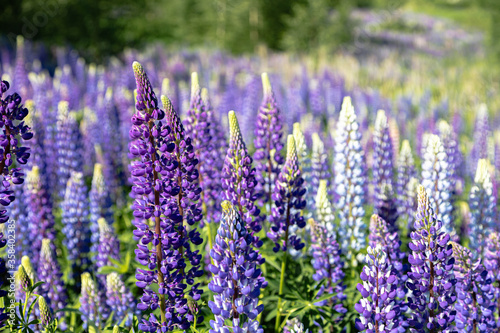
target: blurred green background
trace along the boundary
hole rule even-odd
[[[119,53],[125,48],[139,48],[148,43],[159,41],[169,45],[189,47],[196,46],[212,47],[227,50],[234,53],[247,53],[255,51],[262,47],[277,51],[311,52],[321,47],[333,50],[350,41],[355,24],[349,20],[349,12],[356,8],[369,8],[394,11],[405,10],[429,14],[451,19],[465,27],[484,32],[491,54],[500,55],[500,1],[496,0],[299,0],[95,0],[91,1],[71,0],[8,0],[8,4],[3,4],[0,14],[0,35],[14,44],[16,35],[22,35],[27,39],[44,42],[48,45],[62,45],[74,47],[85,57],[94,61]]]

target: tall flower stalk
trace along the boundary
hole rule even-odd
[[[305,245],[296,234],[291,235],[291,227],[296,226],[299,228],[305,228],[305,223],[302,211],[307,203],[303,198],[306,190],[303,186],[304,181],[300,171],[295,143],[293,135],[289,135],[287,142],[287,156],[286,161],[276,181],[275,188],[272,198],[275,204],[272,209],[272,213],[270,219],[271,227],[267,235],[275,243],[274,252],[283,251],[279,291],[278,310],[275,329],[277,332],[280,326],[281,306],[281,297],[283,293],[289,246],[295,250],[300,250]]]
[[[363,219],[365,212],[363,206],[365,199],[365,188],[366,180],[364,168],[364,161],[362,147],[360,142],[361,138],[359,127],[350,97],[345,97],[342,106],[337,126],[334,163],[335,173],[335,187],[337,198],[337,209],[339,216],[339,220],[342,250],[352,262],[353,265],[355,261],[355,253],[357,253],[366,246],[366,227]]]
[[[263,99],[257,115],[257,121],[255,127],[255,134],[254,145],[256,150],[254,154],[254,158],[257,172],[255,176],[258,182],[258,191],[260,194],[260,202],[268,207],[267,213],[270,213],[272,204],[272,195],[274,192],[274,186],[284,160],[280,153],[283,148],[282,135],[282,126],[283,122],[281,112],[277,105],[275,97],[267,73],[262,73]]]
[[[264,305],[258,305],[261,289],[267,285],[258,267],[259,263],[259,254],[251,247],[252,238],[245,225],[236,207],[228,201],[224,201],[222,205],[223,211],[214,246],[210,252],[213,262],[208,268],[213,275],[208,287],[214,294],[214,298],[208,304],[215,317],[210,323],[212,328],[211,332],[250,332],[261,333],[265,331],[260,327],[257,317],[264,309]]]
[[[454,286],[457,281],[453,272],[455,260],[453,256],[453,250],[450,241],[450,235],[443,230],[443,223],[439,220],[434,212],[425,188],[421,184],[418,188],[418,207],[415,224],[416,231],[412,232],[410,236],[412,240],[409,247],[412,252],[408,260],[411,266],[411,270],[408,274],[408,280],[406,284],[412,294],[408,298],[408,305],[411,311],[411,317],[408,321],[414,332],[427,332],[431,333],[446,332],[452,327],[455,319],[456,311],[452,308],[457,298],[454,292]]]
[[[188,329],[195,318],[188,304],[188,296],[197,302],[202,292],[195,280],[203,274],[200,268],[201,255],[196,251],[192,251],[191,247],[202,243],[200,236],[193,224],[200,221],[202,217],[199,200],[201,190],[198,184],[197,162],[190,137],[185,137],[183,125],[168,99],[162,96],[165,112],[158,107],[158,101],[143,67],[135,61],[133,65],[137,88],[136,112],[132,118],[130,154],[137,159],[131,163],[134,202],[133,206],[136,229],[133,234],[140,239],[136,253],[136,257],[140,264],[147,266],[147,269],[139,268],[136,275],[138,287],[144,290],[138,307],[141,311],[160,309],[159,321],[155,316],[143,320],[138,328],[150,332],[178,329]],[[158,292],[151,290],[151,284],[158,284]],[[154,218],[154,226],[152,231],[148,219]],[[200,315],[197,320],[203,319]]]
[[[408,197],[408,193],[407,189],[411,179],[417,176],[416,175],[414,160],[410,144],[408,140],[404,140],[401,145],[401,148],[398,159],[398,170],[396,186],[398,202],[398,210],[400,215],[408,221],[408,229],[411,229],[414,212],[415,214],[412,200]]]

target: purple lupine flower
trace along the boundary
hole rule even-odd
[[[130,131],[131,142],[129,147],[131,156],[141,158],[132,162],[131,171],[133,184],[132,195],[135,200],[133,206],[136,228],[133,235],[140,239],[136,253],[136,259],[148,269],[138,268],[136,285],[144,291],[137,309],[144,311],[160,308],[160,322],[154,315],[148,320],[144,319],[138,327],[142,330],[150,332],[179,329],[188,329],[195,318],[189,307],[187,300],[188,295],[198,302],[202,292],[195,280],[204,273],[200,268],[201,255],[196,251],[192,251],[191,244],[198,245],[202,243],[199,232],[192,226],[202,218],[199,200],[201,189],[198,185],[197,161],[190,138],[184,136],[184,129],[168,98],[162,96],[165,111],[158,108],[158,101],[143,67],[135,61],[133,67],[137,88],[136,112],[132,119],[133,126]],[[150,229],[149,220],[154,216],[155,225],[154,231]],[[158,284],[158,294],[148,287],[152,284]],[[153,251],[148,248],[150,243],[154,246]],[[166,116],[166,125],[161,121]],[[189,284],[190,290],[186,292]]]
[[[46,299],[48,305],[54,312],[65,308],[67,304],[67,297],[64,283],[62,277],[61,267],[57,261],[54,247],[50,239],[44,238],[42,242],[41,252],[39,260],[37,273],[39,280],[45,282],[38,288],[38,293]],[[60,311],[55,315],[60,321],[64,316],[64,312]]]
[[[24,197],[26,204],[26,220],[28,224],[28,232],[33,235],[30,242],[27,255],[31,257],[35,268],[38,269],[40,254],[41,256],[42,241],[45,237],[53,241],[56,236],[55,224],[54,217],[52,213],[53,204],[50,195],[46,189],[46,187],[42,185],[40,171],[38,167],[34,166],[27,174],[24,190]]]
[[[50,308],[47,303],[44,297],[39,295],[38,300],[37,299],[40,315],[40,323],[44,329],[45,328],[51,323],[53,317]]]
[[[321,180],[326,180],[327,184],[326,185],[329,189],[332,182],[330,164],[326,150],[324,144],[321,139],[317,133],[312,133],[312,145],[311,168],[311,184],[312,192],[309,194],[316,198],[317,190]],[[309,209],[313,209],[315,207],[309,207]]]
[[[392,273],[397,277],[398,281],[396,284],[396,297],[394,299],[401,312],[400,312],[398,320],[399,323],[398,332],[405,332],[408,324],[403,313],[407,311],[407,307],[405,303],[405,299],[407,291],[405,284],[407,277],[405,273],[406,269],[403,264],[405,257],[405,253],[400,250],[401,242],[397,231],[390,231],[388,223],[379,216],[375,214],[371,217],[370,223],[369,246],[373,248],[380,247],[387,257],[386,258],[387,262],[391,265],[393,271]]]
[[[287,320],[287,321],[283,329],[283,333],[309,333],[309,330],[304,328],[303,322],[302,324],[296,316],[295,318]]]
[[[315,199],[315,221],[327,230],[330,235],[334,236],[335,240],[338,232],[337,227],[334,222],[335,218],[334,210],[331,203],[329,199],[328,186],[327,180],[321,179],[319,182]]]
[[[373,164],[372,168],[373,172],[374,196],[375,213],[387,222],[390,230],[397,230],[396,222],[398,218],[397,203],[394,194],[395,185],[393,171],[393,149],[392,140],[390,133],[388,120],[384,111],[378,110],[373,137]]]
[[[444,224],[437,218],[425,189],[421,184],[418,188],[418,207],[416,215],[415,229],[410,236],[412,240],[409,246],[412,252],[409,256],[408,260],[411,266],[411,270],[408,274],[408,280],[406,284],[411,293],[407,300],[411,313],[411,317],[408,322],[414,332],[427,332],[446,331],[451,328],[455,319],[456,311],[452,309],[457,297],[453,288],[457,281],[454,276],[453,269],[455,260],[452,255],[453,251],[449,234],[442,230]]]
[[[94,168],[91,189],[89,193],[90,220],[91,242],[91,251],[95,256],[100,240],[99,224],[98,222],[101,217],[108,221],[112,222],[113,220],[112,202],[108,188],[104,178],[102,165],[99,163],[95,163]]]
[[[119,260],[120,244],[115,233],[105,219],[101,217],[98,220],[98,228],[99,242],[97,252],[96,262],[96,266],[98,269],[102,267],[112,265],[112,261],[109,259]]]
[[[488,109],[486,104],[480,104],[477,111],[476,116],[474,132],[473,139],[473,146],[470,154],[469,165],[469,174],[473,175],[476,167],[478,163],[479,159],[488,159],[488,138],[490,134],[490,127],[488,113]]]
[[[64,198],[66,189],[66,185],[73,171],[81,171],[83,167],[82,152],[82,142],[79,127],[74,112],[70,112],[68,102],[63,101],[58,104],[58,117],[56,127],[57,170],[58,186],[59,189],[58,194],[60,198]]]
[[[103,321],[102,314],[103,306],[100,302],[100,299],[97,294],[97,289],[95,284],[92,278],[88,272],[84,272],[81,277],[81,283],[80,306],[81,318],[83,322],[83,327],[87,329],[91,327],[98,328],[96,329],[102,328]]]
[[[276,181],[275,188],[272,198],[275,204],[272,208],[270,219],[271,228],[267,235],[275,244],[273,252],[287,251],[288,246],[298,251],[305,246],[297,235],[290,235],[292,225],[300,228],[304,228],[306,224],[302,215],[302,210],[305,208],[306,202],[303,198],[306,191],[303,185],[304,181],[299,166],[295,142],[293,135],[289,135],[287,142],[287,156],[286,161]]]
[[[478,163],[477,169],[475,177],[475,182],[471,189],[469,200],[470,214],[470,223],[469,230],[470,247],[473,252],[474,258],[481,257],[484,251],[487,235],[496,229],[496,199],[493,193],[493,185],[491,179],[489,168],[490,166],[488,160],[484,159],[480,159]]]
[[[430,134],[427,140],[426,149],[423,157],[422,166],[422,184],[426,189],[431,200],[432,207],[437,219],[442,222],[445,232],[449,234],[453,237],[457,237],[454,229],[453,218],[453,207],[451,181],[453,171],[449,169],[447,155],[441,142],[440,138],[436,135]]]
[[[274,192],[274,186],[283,162],[283,158],[280,153],[283,148],[282,137],[282,117],[281,112],[277,105],[276,101],[267,73],[262,73],[262,79],[263,89],[264,93],[262,103],[259,110],[255,127],[255,133],[254,145],[256,150],[254,156],[256,171],[255,177],[258,183],[257,191],[260,196],[259,200],[268,207],[268,213],[270,213],[272,205],[272,195]]]
[[[416,176],[415,166],[410,144],[408,140],[404,140],[401,145],[401,148],[399,156],[397,169],[398,169],[397,181],[396,185],[399,211],[400,216],[408,220],[408,226],[413,225],[412,221],[414,213],[414,206],[407,196],[407,188],[411,178],[417,177]]]
[[[308,195],[306,197],[307,207],[309,208],[307,218],[312,217],[312,211],[311,207],[314,207],[314,203],[315,197],[309,194],[312,192],[311,173],[311,160],[305,137],[300,127],[300,123],[293,123],[293,135],[295,142],[297,153],[298,162],[300,171],[304,180],[305,186],[307,190]]]
[[[438,130],[440,138],[447,155],[448,168],[453,172],[452,176],[450,180],[450,186],[453,192],[456,192],[458,183],[460,180],[460,174],[463,169],[461,166],[462,164],[462,156],[459,149],[456,135],[452,127],[446,121],[440,120],[437,125]]]
[[[337,200],[337,207],[339,218],[341,248],[347,257],[355,260],[354,255],[366,246],[366,227],[363,219],[365,212],[363,206],[365,199],[365,184],[364,159],[362,147],[360,142],[361,138],[359,127],[350,97],[345,97],[342,106],[337,127],[336,135],[334,164],[335,172],[335,185]]]
[[[62,210],[62,215],[63,233],[65,236],[63,243],[68,250],[68,259],[73,263],[73,267],[81,271],[85,269],[89,262],[88,254],[90,246],[89,207],[87,193],[87,189],[85,185],[82,173],[73,171],[67,183],[64,200],[61,204]]]
[[[22,184],[24,175],[19,167],[12,168],[15,159],[19,165],[25,165],[30,155],[29,148],[20,145],[22,141],[30,140],[33,136],[31,129],[22,121],[28,115],[28,109],[21,104],[22,100],[20,96],[16,93],[4,97],[4,95],[9,88],[9,83],[6,81],[0,81],[0,126],[2,129],[0,148],[0,154],[2,157],[0,160],[1,181],[0,194],[0,224],[8,221],[9,217],[7,208],[15,199],[14,193],[11,186]]]
[[[126,287],[120,277],[115,271],[106,276],[106,303],[113,314],[113,321],[120,323],[124,321],[124,325],[128,326],[131,324],[134,312],[134,308],[136,307],[133,295]]]
[[[258,305],[261,289],[266,287],[267,283],[264,279],[258,266],[261,262],[259,253],[252,248],[252,235],[248,231],[236,207],[228,201],[224,201],[222,205],[223,211],[214,245],[210,252],[213,262],[209,267],[213,275],[208,287],[214,294],[214,298],[208,304],[215,317],[210,323],[212,328],[211,332],[264,332],[256,318],[263,310],[263,305]]]
[[[458,298],[455,308],[457,312],[456,321],[456,327],[462,332],[473,332],[480,333],[493,332],[497,326],[495,320],[495,313],[496,307],[494,293],[494,289],[492,285],[492,280],[484,266],[481,262],[481,258],[474,259],[470,250],[456,243],[452,242],[453,250],[453,255],[455,259],[455,263],[454,267],[457,280],[456,291]]]
[[[256,195],[255,191],[257,183],[255,176],[256,169],[252,167],[252,159],[249,155],[245,144],[243,140],[237,119],[234,110],[228,113],[230,132],[229,145],[224,163],[222,186],[224,190],[223,194],[224,200],[227,200],[237,207],[240,215],[244,220],[247,227],[254,236],[254,245],[260,247],[262,243],[255,234],[262,229],[260,211],[255,203],[256,199]]]
[[[391,263],[387,260],[387,256],[380,245],[373,249],[370,245],[367,251],[366,262],[360,275],[362,283],[358,283],[357,288],[363,298],[355,305],[355,309],[361,315],[356,320],[356,328],[363,332],[389,332],[393,333],[398,332],[398,328],[401,324],[399,321],[401,310],[396,299],[397,293],[398,278],[393,269]]]
[[[313,279],[318,282],[323,280],[327,281],[322,286],[318,295],[327,294],[336,294],[330,299],[324,301],[322,305],[328,304],[334,308],[337,312],[341,314],[339,318],[348,311],[341,303],[347,298],[344,293],[345,287],[342,282],[344,275],[342,270],[343,266],[340,256],[340,247],[335,238],[335,234],[333,234],[323,225],[311,219],[312,258],[312,265],[315,270],[313,275]]]
[[[486,244],[484,252],[484,264],[485,268],[489,271],[490,278],[492,279],[494,296],[496,301],[496,307],[498,312],[497,317],[500,315],[500,234],[496,231],[491,232],[486,240]],[[498,322],[496,326],[500,325]]]

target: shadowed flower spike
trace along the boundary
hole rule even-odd
[[[376,248],[368,247],[366,258],[366,263],[360,275],[362,283],[358,283],[357,288],[363,298],[355,305],[355,309],[360,315],[356,322],[356,328],[363,332],[388,332],[392,333],[401,332],[405,332],[399,330],[401,324],[398,320],[401,312],[396,300],[398,280],[392,269],[392,265],[388,262],[386,254],[379,244]]]
[[[454,228],[452,215],[453,213],[451,179],[453,172],[449,169],[448,162],[448,158],[440,139],[437,135],[430,134],[428,138],[427,145],[423,158],[422,165],[422,184],[427,191],[434,211],[438,220],[442,221],[443,227],[443,231],[449,234],[453,237],[457,237]]]
[[[222,186],[224,190],[223,195],[224,199],[230,201],[238,210],[246,225],[254,234],[260,231],[262,227],[261,223],[260,210],[255,204],[256,198],[255,190],[257,182],[255,176],[256,169],[252,167],[252,159],[249,155],[241,134],[237,118],[234,111],[230,111],[228,114],[230,131],[229,146],[224,164]],[[263,244],[255,235],[253,244],[259,247]]]
[[[73,262],[73,266],[80,271],[84,270],[89,261],[88,254],[90,246],[89,207],[87,193],[87,189],[85,185],[82,172],[72,172],[71,176],[67,183],[64,200],[61,205],[62,209],[62,215],[63,233],[65,237],[63,242],[68,250],[68,259]]]
[[[362,147],[360,143],[361,137],[358,124],[351,101],[350,97],[345,97],[343,102],[342,107],[337,125],[336,135],[334,165],[335,171],[335,186],[337,198],[337,208],[339,216],[339,233],[341,236],[341,246],[344,253],[350,258],[354,260],[353,254],[358,252],[366,246],[366,227],[363,219],[365,212],[363,207],[365,200],[365,188],[366,180],[364,168],[364,161]]]
[[[139,241],[138,247],[135,251],[138,262],[145,267],[137,268],[136,285],[144,291],[137,309],[144,311],[160,309],[160,319],[151,314],[149,320],[143,319],[138,328],[147,332],[153,332],[177,329],[187,330],[195,318],[188,305],[187,298],[191,297],[197,302],[202,292],[196,280],[203,274],[200,268],[201,255],[192,249],[192,245],[200,245],[203,241],[194,225],[202,219],[199,200],[201,190],[198,184],[197,160],[189,137],[185,137],[184,128],[168,97],[162,96],[165,111],[158,108],[157,100],[143,67],[135,61],[133,66],[137,87],[137,111],[132,118],[132,127],[129,133],[131,141],[129,148],[132,159],[131,168],[134,202],[132,206],[136,229],[133,234]],[[153,291],[150,285],[158,285],[158,291]],[[198,320],[202,320],[203,316],[198,316]],[[161,120],[165,117],[165,125]],[[154,221],[150,225],[149,218]]]
[[[49,325],[52,320],[52,316],[50,308],[46,302],[45,298],[41,295],[38,299],[38,303],[40,314],[40,324],[45,328]]]
[[[410,220],[414,214],[413,208],[414,208],[412,203],[408,197],[407,188],[410,179],[415,177],[416,173],[414,164],[414,160],[410,144],[408,140],[404,140],[401,145],[401,149],[398,160],[397,192],[398,201],[399,213],[403,218]]]
[[[124,324],[127,326],[131,325],[134,312],[135,304],[134,298],[132,294],[125,286],[119,275],[115,272],[108,274],[106,280],[106,303],[113,314],[113,321],[120,323],[125,320]]]
[[[56,255],[50,240],[43,238],[38,270],[38,276],[40,280],[46,282],[39,287],[38,291],[45,299],[51,308],[55,311],[59,311],[57,312],[56,318],[60,319],[64,316],[64,312],[60,310],[66,307],[67,303],[67,298],[60,266],[56,258]]]
[[[208,266],[213,275],[208,287],[214,294],[214,298],[208,304],[215,317],[210,323],[211,327],[210,333],[242,332],[264,333],[256,317],[263,311],[263,305],[258,305],[261,289],[267,285],[258,267],[260,255],[250,245],[252,238],[245,226],[236,207],[228,201],[223,201],[222,205],[223,211],[214,245],[210,252],[214,264]]]
[[[327,230],[329,235],[334,237],[336,240],[337,228],[334,222],[335,218],[333,208],[328,196],[327,187],[327,180],[323,179],[319,181],[319,184],[315,203],[316,211],[316,221],[323,227]]]
[[[99,229],[98,220],[102,217],[111,223],[113,219],[112,203],[109,191],[104,179],[103,168],[100,163],[94,163],[94,170],[91,188],[89,195],[90,207],[90,220],[91,242],[92,243],[91,252],[95,254],[99,243]]]
[[[373,167],[374,201],[376,205],[375,209],[377,213],[380,208],[377,203],[380,199],[383,185],[387,184],[394,188],[395,188],[393,170],[393,147],[389,129],[388,120],[384,110],[379,110],[376,117],[373,138]]]
[[[481,262],[481,258],[473,259],[472,254],[470,250],[456,243],[452,242],[454,256],[456,261],[454,266],[457,279],[456,291],[458,298],[455,308],[457,312],[456,323],[456,327],[462,332],[471,332],[482,333],[493,332],[497,326],[495,320],[496,307],[491,277],[488,276],[488,272]]]
[[[469,171],[471,175],[473,175],[479,159],[484,159],[488,158],[488,140],[490,132],[490,127],[488,113],[488,107],[483,103],[479,105],[476,115],[475,126],[474,131],[473,142],[473,146],[470,154],[469,165]]]
[[[309,333],[309,330],[304,328],[304,326],[299,320],[296,316],[295,318],[291,319],[288,320],[285,325],[283,331],[283,333]]]
[[[484,249],[487,236],[495,230],[496,202],[495,196],[493,193],[493,186],[490,174],[490,165],[487,159],[480,159],[478,163],[477,169],[475,177],[475,182],[471,189],[469,200],[470,214],[470,224],[469,228],[470,242],[470,247],[475,258],[479,257],[484,253]]]
[[[336,312],[341,314],[335,321],[341,320],[343,314],[347,312],[342,303],[346,298],[344,291],[345,287],[342,282],[344,275],[342,269],[344,264],[341,260],[340,255],[341,253],[339,245],[335,239],[335,235],[329,232],[325,226],[311,219],[309,221],[311,228],[312,265],[315,270],[312,278],[316,281],[326,281],[321,286],[318,296],[325,294],[334,294],[333,298],[323,301],[322,305],[329,305],[333,307]]]
[[[452,176],[450,180],[450,187],[454,193],[457,186],[457,182],[459,178],[459,175],[463,169],[461,165],[462,163],[462,157],[458,145],[457,139],[452,127],[445,120],[440,120],[437,125],[438,130],[441,141],[446,152],[449,171],[452,172]]]
[[[299,167],[295,142],[293,135],[289,135],[287,142],[287,158],[282,170],[279,175],[275,185],[275,191],[272,197],[275,203],[269,220],[271,225],[270,231],[267,234],[270,239],[276,243],[273,249],[276,253],[281,250],[286,252],[289,245],[296,250],[302,249],[304,245],[296,235],[290,235],[291,227],[294,226],[301,228],[305,228],[305,221],[301,211],[305,208],[306,202],[303,197],[307,190],[303,186],[304,181]]]
[[[324,144],[317,133],[312,133],[312,146],[311,169],[311,186],[312,192],[308,195],[315,197],[319,186],[320,180],[325,180],[328,181],[326,185],[329,189],[332,181],[331,176],[330,164],[328,158],[328,156],[325,150]],[[314,209],[314,207],[309,207],[310,210]]]
[[[293,136],[295,141],[297,153],[299,167],[303,178],[305,183],[305,186],[309,195],[306,196],[307,204],[308,208],[314,207],[314,203],[315,197],[310,195],[312,193],[311,174],[311,160],[309,155],[309,151],[306,144],[306,140],[304,135],[300,127],[300,123],[293,123]],[[309,210],[308,216],[312,217],[311,212],[314,210]]]
[[[283,148],[282,137],[282,126],[283,124],[281,112],[277,105],[267,72],[262,74],[263,98],[257,117],[257,121],[255,127],[255,133],[254,145],[256,150],[254,154],[254,158],[257,172],[255,176],[258,182],[258,187],[257,191],[260,196],[260,200],[267,208],[269,214],[272,206],[272,195],[274,192],[274,186],[283,162],[283,158],[280,153]]]
[[[418,333],[431,332],[455,332],[452,328],[456,312],[453,308],[456,298],[453,288],[457,281],[454,276],[453,270],[455,261],[449,234],[443,231],[443,223],[438,219],[431,206],[428,196],[424,187],[420,185],[417,190],[418,194],[418,207],[416,215],[415,229],[410,236],[412,241],[408,245],[412,252],[409,256],[408,260],[411,266],[411,270],[408,274],[408,280],[406,284],[411,293],[408,299],[408,304],[412,317],[407,321],[412,328],[412,332]]]
[[[101,327],[102,319],[101,317],[102,305],[99,298],[97,294],[97,289],[93,280],[89,273],[82,273],[81,279],[81,283],[82,287],[81,291],[80,300],[81,308],[80,306],[81,318],[83,322],[83,327],[90,330],[90,326],[98,329]]]

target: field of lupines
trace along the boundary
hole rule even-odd
[[[339,54],[328,58],[300,58],[282,54],[251,58],[206,51],[167,51],[156,46],[141,53],[129,50],[103,67],[85,63],[74,51],[55,49],[56,67],[50,62],[48,49],[19,40],[16,51],[2,51],[0,166],[3,176],[0,198],[3,239],[1,326],[8,332],[359,332],[497,332],[500,328],[500,239],[497,207],[500,172],[499,89],[489,80],[488,68],[416,54],[402,54],[384,47],[376,57]]]

